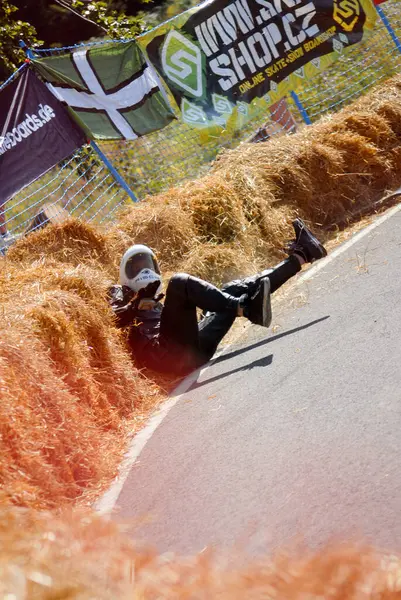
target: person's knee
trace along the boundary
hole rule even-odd
[[[168,284],[167,291],[181,294],[185,292],[188,280],[190,276],[185,273],[177,273],[171,277]]]

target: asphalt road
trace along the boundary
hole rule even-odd
[[[172,409],[150,439],[133,468],[117,502],[120,516],[139,522],[133,536],[166,552],[193,553],[208,547],[238,546],[252,554],[300,542],[316,547],[330,540],[361,538],[389,548],[401,550],[401,213],[400,211],[291,292],[291,298],[276,308],[272,331],[252,326],[236,346],[206,369]]]

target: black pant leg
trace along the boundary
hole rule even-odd
[[[291,278],[297,274],[301,269],[301,265],[296,256],[292,255],[272,268],[267,269],[255,275],[243,279],[230,282],[223,286],[224,291],[234,295],[240,290],[245,290],[240,293],[243,293],[249,292],[252,286],[258,283],[263,277],[268,277],[270,281],[270,287],[272,294]]]
[[[199,323],[199,342],[200,348],[203,354],[208,357],[207,360],[210,360],[216,351],[219,344],[224,337],[228,332],[235,320],[236,315],[231,312],[207,312]],[[246,278],[242,280],[236,280],[228,283],[223,286],[222,290],[237,298],[238,298],[249,291],[249,285]]]
[[[167,288],[164,305],[161,316],[160,329],[160,334],[166,341],[185,346],[190,346],[196,350],[199,346],[198,337],[198,324],[197,319],[196,304],[189,299],[187,291],[186,278],[179,276],[175,276],[171,278]]]
[[[297,257],[292,255],[272,268],[259,273],[256,277],[250,279],[258,280],[266,276],[270,281],[271,292],[272,294],[291,278],[301,271],[301,265]]]
[[[212,313],[208,312],[199,323],[199,343],[201,352],[205,356],[207,361],[211,359],[215,353],[221,341],[228,332],[235,320],[236,316],[225,312]]]
[[[269,277],[271,288],[271,293],[273,293],[287,281],[301,270],[301,266],[299,261],[295,256],[291,256],[272,268],[264,271],[256,275],[240,280],[236,280],[228,283],[223,286],[222,290],[231,295],[237,297],[249,292],[251,288],[263,277]],[[232,315],[223,312],[214,312],[206,314],[199,324],[199,345],[202,352],[210,359],[214,354],[219,344],[231,327],[235,319]]]
[[[164,306],[161,317],[160,333],[165,339],[184,346],[189,346],[195,349],[199,348],[197,313],[196,312],[197,307],[205,311],[218,312],[228,312],[235,317],[238,309],[238,299],[232,295],[223,292],[211,284],[186,274],[177,274],[171,278],[167,288]]]

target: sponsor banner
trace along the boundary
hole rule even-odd
[[[84,133],[69,116],[68,112],[32,71],[27,68],[18,78],[4,88],[0,93],[0,206],[16,193],[70,155],[87,141]]]
[[[83,126],[90,137],[96,139],[122,139],[133,140],[141,136],[164,127],[176,118],[172,109],[162,93],[153,68],[147,64],[145,57],[135,41],[124,43],[113,43],[78,49],[68,53],[34,60],[35,67],[48,84],[49,88],[59,100],[65,103],[78,123]]]
[[[213,124],[240,128],[252,115],[252,103],[265,102],[272,104],[327,67],[352,45],[361,41],[366,33],[373,28],[377,14],[370,0],[209,0],[191,9],[138,38],[138,42],[148,54],[149,59],[167,83],[181,111],[184,122],[200,127],[208,127]]]

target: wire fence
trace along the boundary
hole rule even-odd
[[[161,130],[129,142],[121,141],[99,143],[103,152],[126,181],[138,199],[157,193],[206,171],[213,160],[222,149],[235,147],[242,141],[263,142],[276,135],[286,135],[297,130],[304,121],[313,122],[329,111],[336,111],[361,95],[373,86],[399,71],[401,64],[401,46],[397,36],[401,34],[401,0],[390,0],[378,8],[380,17],[373,32],[365,41],[350,48],[338,47],[339,57],[329,68],[297,89],[297,97],[290,96],[271,106],[268,100],[260,104],[252,119],[239,131],[228,131],[223,128],[215,137],[203,139],[198,130],[178,120]],[[0,230],[3,234],[3,250],[16,237],[43,225],[48,215],[69,214],[98,223],[113,219],[118,208],[131,199],[92,147],[88,144],[11,199],[0,213]],[[67,52],[72,48],[57,48],[48,50],[37,50],[41,55]],[[16,72],[2,87],[8,84],[17,74]],[[299,101],[302,106],[302,115],[299,110]]]
[[[329,111],[337,111],[368,91],[372,86],[381,82],[400,71],[401,63],[401,49],[392,37],[381,19],[380,19],[371,35],[365,41],[350,48],[345,52],[345,48],[341,49],[339,59],[323,72],[296,91],[312,123],[322,115]],[[401,35],[401,1],[386,2],[382,7],[378,9],[379,15],[383,14],[390,23],[395,36]]]
[[[204,140],[198,130],[180,121],[175,121],[162,130],[155,132],[131,142],[105,142],[101,145],[105,153],[124,176],[139,198],[162,191],[185,180],[196,176],[204,172],[222,149],[235,147],[241,142],[251,137],[254,142],[265,141],[271,137],[296,131],[302,120],[291,98],[280,100],[271,111],[267,102],[241,130],[230,133],[223,129],[217,137]]]
[[[100,223],[112,219],[116,210],[126,202],[126,194],[105,165],[99,158],[90,145],[81,148],[67,159],[10,199],[4,207],[1,222],[4,234],[0,239],[0,251],[5,249],[18,237],[43,226],[47,221],[52,220],[56,222],[69,214],[83,219],[89,222],[94,221]]]

